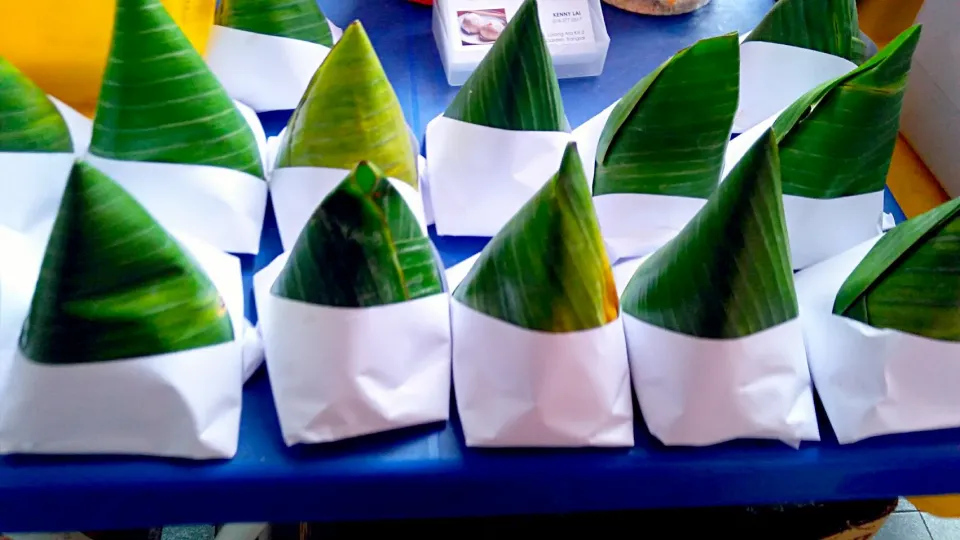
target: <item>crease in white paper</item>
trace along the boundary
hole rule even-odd
[[[330,51],[328,47],[307,41],[263,34],[213,25],[205,57],[210,69],[223,85],[231,97],[248,105],[258,112],[295,109],[314,75]],[[332,23],[327,21],[336,42],[343,32]]]
[[[449,412],[451,359],[449,301],[446,293],[400,303],[366,308],[343,308],[312,305],[275,296],[270,291],[289,254],[283,254],[253,278],[266,352],[267,364],[284,441],[289,446],[300,443],[320,443],[448,419]]]
[[[736,339],[702,339],[660,328],[626,314],[623,318],[632,378],[644,419],[651,433],[665,445],[688,446],[705,446],[736,439],[754,438],[779,440],[795,448],[803,441],[818,441],[819,437],[810,376],[805,357],[801,323],[795,319],[751,335]]]
[[[352,171],[341,169],[314,167],[282,167],[274,170],[269,181],[269,188],[283,248],[287,250],[292,249],[303,228],[321,203]],[[428,234],[421,195],[412,187],[403,181],[390,178],[388,180],[405,201],[419,222],[424,234]]]
[[[16,346],[7,377],[0,385],[0,453],[61,454],[131,454],[200,459],[231,458],[237,451],[241,403],[242,368],[243,291],[239,260],[191,238],[177,237],[211,279],[222,296],[232,319],[236,338],[233,342],[185,351],[137,358],[73,365],[45,365],[25,359]],[[24,282],[21,286],[33,289],[36,278],[33,283]]]
[[[426,130],[427,170],[432,207],[438,234],[445,236],[494,236],[506,223],[559,169],[566,145],[571,141],[571,134],[559,132],[510,131],[475,125],[439,116],[429,123]]]
[[[833,313],[836,296],[845,281],[881,237],[877,236],[837,256],[799,273],[796,282],[810,367],[819,395],[840,443],[847,444],[880,435],[960,427],[960,398],[955,383],[960,377],[960,343],[932,339],[891,329],[879,329]]]
[[[801,270],[846,250],[876,235],[878,228],[882,226],[884,191],[880,190],[875,192],[827,199],[812,198],[790,195],[783,195],[783,203],[791,254],[793,270]],[[723,174],[724,179],[750,148],[774,123],[779,112],[730,142],[727,149]]]
[[[527,330],[485,315],[452,300],[453,335],[453,375],[457,406],[468,446],[497,447],[621,447],[634,445],[632,403],[627,360],[622,326],[619,319],[601,327],[585,331],[554,334]]]
[[[813,50],[767,42],[752,41],[740,44],[740,101],[733,125],[733,133],[742,133],[793,103],[807,92],[826,82],[846,74],[857,67],[854,63],[839,57]]]
[[[617,193],[600,195],[593,198],[594,206],[609,259],[613,262],[623,259],[643,256],[652,253],[674,238],[701,209],[706,204],[706,199],[677,196],[650,194]]]

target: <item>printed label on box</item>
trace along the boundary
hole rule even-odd
[[[540,21],[547,45],[576,45],[588,43],[593,43],[595,39],[588,0],[552,0],[548,2],[539,2]]]

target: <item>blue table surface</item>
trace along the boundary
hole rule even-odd
[[[10,456],[0,458],[0,531],[122,528],[162,524],[256,521],[339,520],[607,510],[653,507],[760,504],[960,492],[960,429],[884,438],[839,448],[826,420],[821,418],[824,443],[806,444],[797,452],[775,442],[742,441],[701,449],[662,447],[638,421],[635,448],[612,450],[467,450],[457,421],[321,446],[286,448],[282,441],[266,374],[262,370],[247,384],[238,455],[231,461],[202,463],[144,458]],[[612,41],[604,73],[600,78],[561,81],[570,124],[577,125],[596,114],[672,53],[702,37],[753,27],[774,0],[716,0],[695,15],[661,19],[636,16],[605,7],[604,12]],[[414,130],[422,134],[425,124],[442,110],[457,90],[447,86],[429,28],[430,9],[395,0],[322,0],[329,17],[342,26],[354,18],[364,21]],[[247,287],[252,269],[262,267],[280,252],[273,212],[269,211],[260,255],[243,258]],[[435,238],[446,264],[452,264],[480,250],[485,239]],[[277,133],[286,121],[286,112],[262,116],[268,133]],[[900,212],[888,195],[888,211]]]

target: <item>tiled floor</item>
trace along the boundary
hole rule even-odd
[[[900,499],[900,503],[895,513],[890,516],[882,530],[876,536],[874,540],[960,540],[960,519],[945,519],[936,517],[929,514],[919,512],[906,499]]]

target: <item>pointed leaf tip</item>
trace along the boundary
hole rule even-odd
[[[521,6],[445,111],[444,116],[464,122],[500,129],[524,131],[566,131],[568,127],[553,63],[541,30],[537,5],[534,0],[526,0]]]
[[[56,107],[42,90],[10,62],[0,56],[0,152],[72,152],[73,146],[68,127]]]
[[[747,336],[796,318],[798,312],[780,187],[776,140],[769,131],[756,142],[709,199],[704,207],[678,235],[641,265],[629,283],[621,299],[625,313],[658,327],[695,337],[715,339],[729,339]]]
[[[234,337],[232,323],[218,291],[210,280],[169,234],[160,227],[135,200],[107,176],[85,162],[78,162],[72,170],[44,257],[38,282],[20,338],[20,347],[26,357],[35,362],[53,364],[74,364],[157,355],[194,349],[232,341]]]
[[[328,47],[333,46],[333,37],[327,21],[316,0],[220,0],[215,21],[219,25],[251,32],[310,42]]]
[[[276,296],[316,305],[355,308],[393,304],[443,293],[442,271],[435,261],[432,244],[401,194],[376,166],[364,162],[359,164],[318,207],[301,233],[270,292]]]
[[[92,154],[111,159],[215,166],[229,168],[263,178],[262,163],[258,145],[250,126],[196,51],[158,0],[118,0],[112,42],[95,118],[90,150]]]

